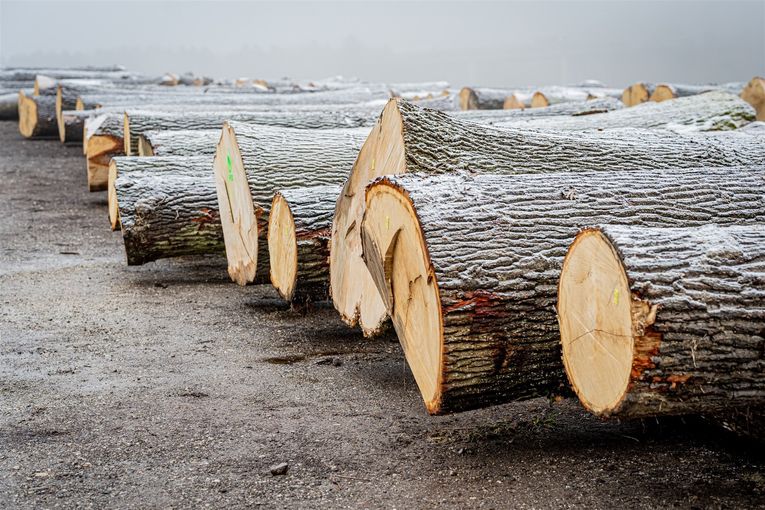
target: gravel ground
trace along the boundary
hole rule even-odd
[[[554,403],[541,399],[446,417],[428,417],[394,337],[369,341],[343,327],[329,306],[302,315],[288,310],[267,286],[240,288],[227,280],[224,257],[170,260],[126,268],[120,234],[109,232],[105,193],[87,193],[82,149],[50,141],[22,141],[13,122],[0,123],[0,508],[187,508],[191,507],[342,508],[765,508],[765,456],[761,450],[693,419],[620,423],[602,421],[587,414],[574,400]],[[287,475],[272,476],[270,466],[287,462]]]

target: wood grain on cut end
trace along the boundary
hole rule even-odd
[[[271,283],[285,300],[291,301],[295,290],[297,275],[297,241],[294,220],[289,205],[282,195],[278,193],[274,197],[270,211],[268,231],[268,242],[270,261],[270,271]]]
[[[633,106],[648,101],[654,88],[653,84],[638,82],[626,88],[622,95],[622,100],[626,106]]]
[[[428,411],[434,414],[441,413],[441,395],[443,334],[439,293],[422,230],[412,204],[405,192],[384,182],[370,187],[367,196],[367,207],[364,217],[362,230],[366,256],[379,258],[369,263],[370,271],[390,315],[406,357]]]
[[[631,297],[625,271],[617,254],[607,238],[599,230],[586,230],[575,239],[563,264],[559,285],[557,306],[564,365],[571,385],[587,409],[597,414],[611,412],[621,401],[628,386],[633,354],[632,325],[630,314]]]
[[[86,156],[87,178],[88,187],[89,191],[100,191],[107,190],[108,184],[109,165],[113,157],[122,154],[123,142],[122,138],[106,135],[95,135],[88,138],[88,143]]]
[[[765,121],[765,78],[761,77],[754,77],[744,88],[739,96],[754,107],[757,113],[757,121]]]
[[[237,143],[236,134],[229,124],[225,122],[215,155],[213,166],[221,220],[228,263],[228,272],[232,280],[241,286],[255,281],[258,259],[258,219],[249,187],[240,150]]]
[[[649,100],[655,102],[660,102],[671,99],[674,99],[678,97],[675,91],[671,85],[667,84],[660,84],[655,87],[653,92],[650,96]]]
[[[115,186],[115,182],[118,175],[118,171],[116,158],[112,158],[109,165],[107,190],[108,212],[111,230],[113,231],[120,230],[119,211],[118,199]]]
[[[343,321],[351,327],[361,322],[362,330],[370,334],[379,330],[387,315],[384,305],[363,261],[360,229],[366,204],[364,195],[366,186],[371,180],[382,175],[397,174],[406,172],[402,123],[397,100],[389,101],[362,147],[338,198],[332,229],[332,243],[330,255],[330,285],[333,302]]]
[[[21,135],[27,138],[32,138],[37,120],[37,108],[35,102],[26,96],[23,91],[20,91],[18,96],[19,100],[18,104],[19,126],[19,130]]]
[[[551,105],[544,93],[540,91],[535,91],[532,96],[530,104],[532,108],[546,107]]]

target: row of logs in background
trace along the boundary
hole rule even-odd
[[[122,231],[128,266],[178,256],[225,255],[231,280],[239,284],[271,284],[292,306],[309,309],[312,302],[331,300],[343,321],[372,337],[393,325],[429,413],[449,413],[530,398],[575,394],[589,411],[604,417],[636,418],[701,413],[742,432],[762,436],[765,369],[765,128],[765,79],[716,85],[638,84],[615,90],[593,81],[572,86],[502,89],[467,87],[455,92],[446,82],[381,84],[336,78],[312,82],[244,80],[218,82],[188,75],[151,77],[115,68],[7,69],[0,72],[0,116],[18,119],[21,134],[28,138],[56,138],[83,148],[88,189],[107,192],[110,228]]]

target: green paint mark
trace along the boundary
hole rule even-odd
[[[229,182],[233,182],[234,178],[232,167],[232,163],[231,159],[230,154],[227,154],[226,161],[227,161],[228,175],[228,180]]]

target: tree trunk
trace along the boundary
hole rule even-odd
[[[579,87],[549,86],[535,90],[531,98],[531,107],[546,107],[562,103],[579,102],[607,97],[619,99],[622,94],[622,90],[610,89],[603,87]]]
[[[189,130],[167,131],[148,131],[138,137],[138,156],[185,156],[215,154],[217,145],[221,135],[221,129],[214,130]]]
[[[57,129],[55,113],[55,96],[28,96],[19,91],[18,98],[19,132],[26,138],[51,138],[57,135]]]
[[[89,192],[107,190],[109,167],[109,163],[114,156],[124,155],[124,144],[122,132],[123,122],[122,115],[107,113],[88,118],[85,123],[84,145],[86,153],[87,179]]]
[[[515,122],[520,122],[551,117],[559,117],[563,119],[573,116],[584,116],[597,113],[603,113],[624,108],[623,102],[616,99],[606,97],[589,101],[560,103],[549,107],[529,108],[506,108],[502,110],[473,110],[450,112],[450,115],[459,120],[465,120],[488,125],[492,125]]]
[[[720,90],[687,97],[659,104],[652,102],[644,103],[632,108],[627,108],[598,115],[591,115],[536,119],[519,119],[495,124],[504,127],[584,131],[631,127],[636,128],[666,128],[677,129],[681,125],[683,130],[714,131],[736,129],[755,120],[755,111],[750,105],[735,95]]]
[[[385,308],[361,258],[361,241],[359,228],[364,210],[364,187],[375,177],[409,172],[446,173],[461,170],[489,173],[521,173],[652,168],[656,169],[730,166],[763,162],[765,147],[754,137],[732,133],[709,136],[698,134],[691,136],[655,131],[615,130],[600,132],[543,132],[493,128],[456,120],[442,113],[418,108],[406,102],[391,100],[363,146],[338,201],[333,222],[331,254],[331,293],[334,304],[344,321],[352,326],[359,322],[366,335],[374,334],[381,326],[386,316]]]
[[[13,120],[19,120],[19,115],[20,93],[18,90],[14,92],[0,94],[0,121]],[[25,91],[21,91],[21,94],[27,95]]]
[[[461,110],[490,109],[503,109],[505,104],[505,99],[516,91],[510,90],[506,90],[471,87],[463,87],[459,94],[459,101]]]
[[[125,116],[125,152],[128,156],[137,150],[138,136],[150,130],[179,130],[186,129],[199,130],[220,129],[227,120],[289,128],[314,129],[354,128],[372,125],[379,112],[379,107],[362,107],[349,109],[292,111],[280,112],[244,112],[240,111],[224,112],[200,112],[180,113],[144,112],[126,111]]]
[[[759,77],[754,77],[744,88],[739,96],[753,106],[757,112],[756,117],[758,121],[765,121],[765,78]]]
[[[362,229],[365,260],[381,293],[429,411],[436,414],[457,411],[558,392],[564,381],[555,306],[561,262],[580,227],[605,222],[616,222],[643,227],[696,227],[715,222],[722,224],[756,224],[765,221],[765,197],[761,184],[765,167],[659,171],[646,164],[646,170],[603,172],[511,175],[409,175],[384,177],[368,188]]]
[[[585,408],[598,415],[632,418],[719,412],[727,408],[765,405],[765,329],[765,225],[727,226],[709,225],[684,228],[658,228],[610,225],[581,231],[570,247],[562,265],[557,306],[564,365],[568,378]],[[743,190],[741,205],[753,195]]]
[[[210,171],[211,157],[205,156],[189,157],[115,158],[114,163],[118,170],[114,185],[128,265],[138,265],[163,258],[216,253],[222,253],[224,248],[214,182]]]
[[[271,282],[283,298],[291,303],[300,305],[329,299],[329,247],[332,218],[335,203],[341,188],[340,184],[292,189],[276,192],[273,199],[269,217],[268,230],[268,249],[270,260],[270,272]]]
[[[252,282],[258,277],[267,280],[269,274],[266,236],[269,212],[274,192],[315,185],[341,184],[346,177],[369,131],[365,128],[324,130],[302,130],[228,121],[224,126],[215,157],[214,170],[224,234],[229,276],[241,286]]]
[[[712,91],[725,91],[732,94],[740,94],[745,84],[741,83],[711,84],[698,85],[661,83],[657,85],[648,100],[655,102],[660,102],[673,99],[701,94]]]
[[[506,97],[502,107],[505,109],[516,109],[523,110],[527,108],[531,108],[531,102],[533,94],[532,90],[527,90],[523,91],[516,91]]]

